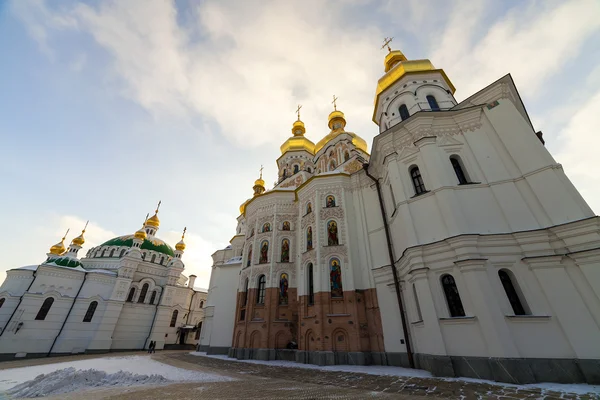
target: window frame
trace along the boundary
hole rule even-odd
[[[92,301],[89,305],[85,315],[82,322],[91,322],[92,320],[98,305],[98,301]]]
[[[453,155],[449,157],[449,158],[455,174],[456,178],[458,179],[459,185],[462,185],[470,183],[467,175],[465,172],[463,164],[461,159],[457,155]]]
[[[519,286],[515,284],[516,278],[512,272],[512,271],[503,268],[498,270],[498,275],[505,294],[513,312],[514,316],[522,316],[531,315],[529,308],[523,298],[523,296]],[[507,284],[510,284],[510,286],[507,290]],[[502,277],[503,274],[506,278],[504,280]],[[513,291],[509,294],[509,289]]]
[[[439,103],[437,101],[436,97],[430,94],[431,95],[427,95],[426,98],[428,102],[429,108],[430,106],[431,111],[440,111]]]
[[[440,276],[440,281],[446,302],[449,314],[451,318],[455,318],[466,317],[466,313],[458,289],[455,278],[451,274],[447,273]],[[444,280],[446,278],[450,278],[452,282],[445,283]],[[454,289],[454,293],[450,292]]]
[[[258,305],[264,305],[265,303],[266,281],[266,276],[263,274],[258,277],[258,279],[256,303]]]
[[[407,106],[405,105],[407,104],[401,104],[398,109],[399,115],[402,121],[403,121],[409,118],[410,116],[410,114]]]
[[[48,314],[55,300],[53,297],[47,297],[41,305],[35,318],[35,320],[44,321]]]
[[[172,314],[170,323],[169,327],[175,327],[177,322],[178,316],[178,311],[179,310],[175,309]]]
[[[416,196],[421,195],[427,192],[422,175],[418,166],[415,165],[410,168],[409,173],[413,187]]]

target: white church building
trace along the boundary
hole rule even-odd
[[[203,308],[207,292],[194,289],[195,275],[190,275],[189,280],[182,274],[184,267],[182,259],[185,249],[184,234],[174,249],[156,236],[160,224],[157,210],[135,234],[117,237],[91,249],[80,259],[78,254],[85,242],[85,229],[65,247],[65,237],[51,248],[44,263],[7,270],[7,278],[0,287],[0,361],[23,357],[39,357],[55,355],[147,349],[151,341],[156,343],[156,349],[193,347],[198,341],[204,313]]]
[[[369,155],[361,137],[345,130],[346,118],[337,108],[330,115],[327,128],[316,145],[306,137],[300,115],[292,128],[293,136],[281,146],[278,183],[267,191],[261,178],[255,182],[253,197],[241,205],[237,231],[229,247],[215,253],[199,349],[238,358],[287,359],[323,365],[339,363],[394,365],[427,369],[437,376],[462,376],[517,383],[553,381],[600,383],[600,221],[544,146],[541,132],[535,130],[511,76],[507,74],[459,103],[454,96],[455,88],[443,70],[435,68],[429,60],[408,60],[400,51],[390,51],[384,60],[385,74],[377,81],[373,120],[380,128]]]

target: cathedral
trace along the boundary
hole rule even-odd
[[[174,249],[156,236],[160,223],[157,208],[153,216],[146,219],[143,226],[133,234],[117,237],[90,249],[84,257],[79,258],[78,254],[85,242],[85,229],[65,247],[66,234],[60,242],[52,246],[44,263],[7,270],[7,278],[0,287],[0,361],[24,357],[40,357],[56,355],[147,349],[152,341],[156,349],[193,347],[198,341],[204,314],[203,308],[207,295],[206,291],[194,289],[195,276],[185,277],[182,273],[184,269],[182,258],[185,250],[184,233]]]
[[[546,382],[577,382],[600,383],[600,221],[544,146],[543,134],[535,130],[510,74],[457,103],[454,85],[442,69],[435,68],[429,60],[408,60],[402,52],[388,49],[382,77],[376,82],[373,121],[380,128],[369,153],[366,141],[346,128],[347,118],[335,103],[322,138],[316,144],[309,139],[299,113],[276,161],[279,173],[276,185],[267,191],[262,176],[253,184],[254,195],[241,205],[236,234],[225,249],[215,252],[198,350],[242,359],[285,360],[322,365],[343,364],[403,366],[428,370],[436,376],[461,376],[515,383]]]

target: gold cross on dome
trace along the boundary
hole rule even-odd
[[[298,117],[298,121],[300,121],[300,110],[302,107],[302,105],[298,105],[298,107],[296,111]]]
[[[184,227],[183,234],[182,235],[182,239],[184,239],[187,229],[187,227]]]
[[[336,100],[337,102],[338,96],[337,98],[334,94],[333,96],[333,100],[332,102],[334,106],[334,110],[337,111]]]
[[[260,172],[260,179],[262,179],[263,165],[261,165]]]
[[[381,49],[385,49],[383,48],[387,47],[389,52],[391,52],[392,51],[390,45],[389,47],[389,43],[395,38],[391,37],[391,38],[386,37],[385,39],[384,37],[384,43],[381,48]]]

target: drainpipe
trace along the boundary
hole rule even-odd
[[[164,293],[164,287],[163,289],[159,295],[159,297],[156,306],[155,311],[150,330],[146,339],[143,345],[142,351],[146,349],[146,343],[148,343],[148,339],[150,338],[152,331],[154,327],[160,301],[162,297],[163,291]]]
[[[24,293],[20,297],[19,303],[18,303],[16,307],[13,311],[7,322],[4,327],[0,332],[0,336],[2,336],[11,321],[11,320],[18,309],[23,299],[24,295],[28,293],[30,289],[36,278],[37,268],[33,273],[33,278],[30,284]]]
[[[78,297],[87,277],[87,272],[85,272],[83,281],[73,301],[66,317],[57,335],[54,340],[50,349],[46,356],[49,357],[58,338],[62,332],[64,328]]]
[[[380,207],[387,243],[388,253],[394,281],[395,290],[401,318],[406,345],[408,360],[411,368],[415,368],[407,324],[405,313],[405,310],[402,299],[402,294],[397,271],[395,267],[393,245],[392,246],[391,236],[387,219],[380,185],[378,179],[369,174],[368,170],[369,164],[364,162],[363,167],[367,176],[375,182],[375,184],[378,196]]]

